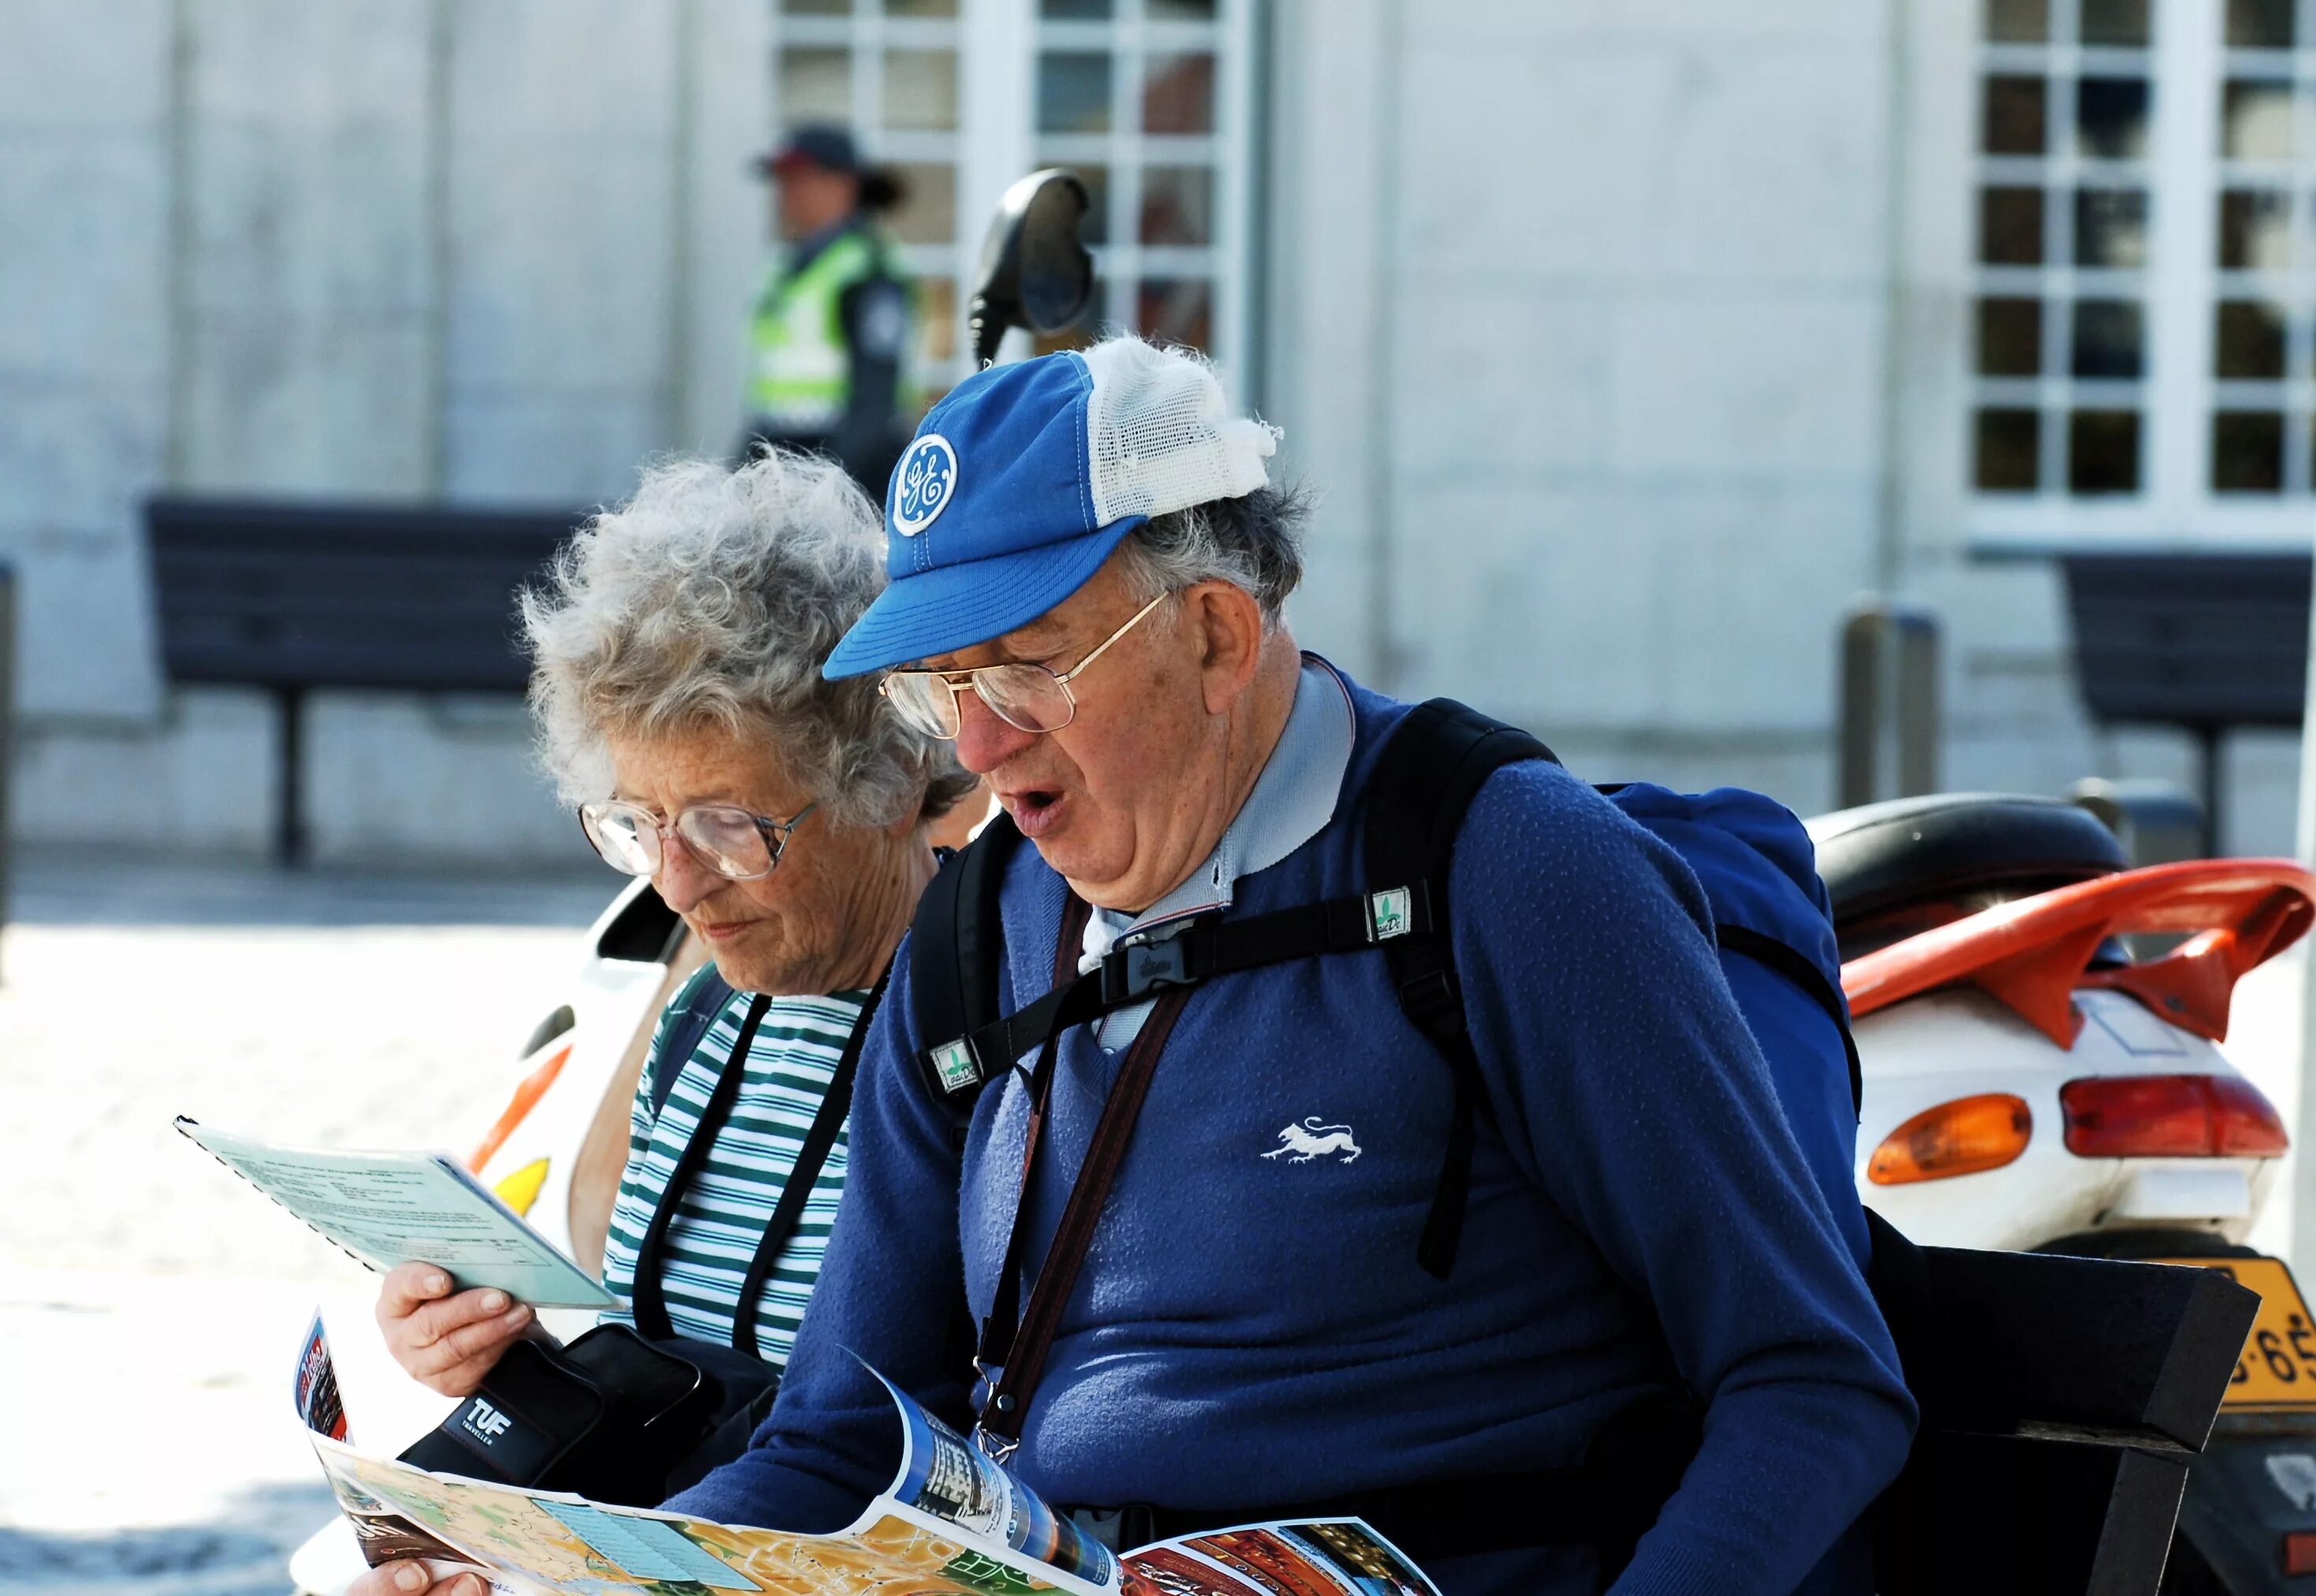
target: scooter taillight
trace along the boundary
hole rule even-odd
[[[1898,1185],[1984,1172],[2011,1164],[2024,1153],[2032,1137],[2032,1114],[2025,1100],[2009,1093],[1986,1093],[1948,1101],[1913,1116],[1884,1137],[1868,1161],[1868,1179],[1876,1185]]]
[[[2088,1077],[2071,1081],[2061,1088],[2065,1146],[2083,1157],[2174,1156],[2279,1156],[2288,1149],[2289,1137],[2272,1103],[2249,1082],[2233,1075],[2164,1074]]]

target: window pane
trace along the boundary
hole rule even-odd
[[[2292,245],[2289,196],[2280,192],[2258,190],[2229,190],[2221,194],[2219,264],[2227,270],[2285,270],[2290,264]]]
[[[2046,147],[2047,82],[2043,77],[2026,76],[1991,76],[1986,81],[1985,120],[1982,137],[1985,152],[1994,154],[2040,155]]]
[[[2215,334],[2214,375],[2222,379],[2276,379],[2285,375],[2285,318],[2282,307],[2257,301],[2227,301],[2218,305]]]
[[[2120,47],[2145,47],[2150,40],[2148,0],[2082,0],[2080,38],[2082,44]]]
[[[2141,304],[2127,300],[2083,300],[2073,306],[2071,374],[2080,378],[2131,379],[2143,374],[2143,320]]]
[[[886,128],[900,129],[951,130],[958,127],[958,81],[956,51],[945,49],[895,49],[884,51],[884,119]]]
[[[2075,196],[2075,264],[2134,269],[2145,264],[2148,196],[2142,190],[2082,189]]]
[[[2230,413],[2216,414],[2213,418],[2212,488],[2216,492],[2280,493],[2283,484],[2283,416],[2273,413]]]
[[[2222,147],[2227,158],[2247,160],[2288,160],[2292,155],[2294,96],[2290,83],[2238,79],[2225,85],[2222,111]]]
[[[1113,15],[1113,0],[1041,0],[1040,10],[1042,15],[1059,20],[1106,20]]]
[[[1041,132],[1100,133],[1110,131],[1111,58],[1106,53],[1072,52],[1046,52],[1039,57],[1037,126]]]
[[[884,0],[884,13],[889,16],[917,17],[952,17],[958,14],[958,0]]]
[[[2047,40],[2049,30],[2048,0],[1988,0],[1987,38],[1997,42],[2042,42]]]
[[[1150,19],[1159,21],[1214,22],[1217,17],[1217,0],[1147,0],[1146,12]]]
[[[2044,222],[2043,192],[2039,188],[1992,187],[1981,191],[1981,260],[1993,264],[2040,264],[2044,258]]]
[[[1149,134],[1207,135],[1214,131],[1216,58],[1211,53],[1155,54],[1148,59],[1143,98],[1143,129]]]
[[[1204,166],[1155,166],[1144,170],[1140,239],[1145,245],[1203,246],[1213,243],[1213,173]]]
[[[824,15],[849,13],[851,9],[851,0],[782,0],[781,9],[789,14],[805,14]]]
[[[954,166],[947,163],[895,163],[890,169],[902,185],[901,200],[887,215],[887,227],[895,239],[909,244],[941,244],[954,241],[956,234],[956,188]]]
[[[1137,295],[1136,329],[1148,338],[1205,349],[1212,348],[1212,290],[1207,281],[1185,279],[1145,279]]]
[[[2226,38],[2229,47],[2243,49],[2290,49],[2294,44],[2294,0],[2228,0]]]
[[[816,120],[849,121],[851,118],[851,52],[843,49],[797,49],[780,51],[779,76],[779,114],[785,126]]]
[[[2036,486],[2040,415],[2033,409],[1982,409],[1976,415],[1975,485],[1979,489],[1991,492],[2029,491]]]
[[[1089,207],[1080,224],[1080,237],[1087,246],[1100,246],[1110,242],[1109,212],[1109,168],[1104,164],[1071,163],[1067,167],[1083,182],[1088,192]]]
[[[2136,492],[2139,486],[2140,418],[2136,410],[2084,409],[2071,413],[2068,443],[2070,493],[2083,495]]]
[[[2146,155],[2151,88],[2145,78],[2085,77],[2078,85],[2077,152],[2085,156],[2111,159],[2142,159]]]
[[[958,350],[959,325],[956,284],[948,278],[926,278],[917,283],[919,322],[917,357],[922,365],[937,366],[953,359]]]
[[[1979,340],[1978,371],[1990,376],[2036,376],[2041,370],[2042,302],[2033,298],[1985,299],[1979,303]]]

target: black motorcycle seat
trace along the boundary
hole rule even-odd
[[[2062,800],[2026,795],[1967,792],[1903,798],[1825,814],[1805,822],[1816,848],[1818,870],[1826,886],[1846,958],[1866,950],[1848,945],[1871,924],[1920,918],[1903,913],[1932,905],[1952,905],[1950,919],[1990,904],[2114,873],[2130,867],[2118,839],[2089,812]]]

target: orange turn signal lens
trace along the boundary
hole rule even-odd
[[[1893,1185],[1940,1179],[1991,1170],[2012,1163],[2024,1153],[2032,1137],[2032,1114],[2025,1100],[2009,1093],[1985,1093],[1949,1101],[1917,1114],[1888,1135],[1877,1146],[1868,1164],[1868,1179],[1877,1185]]]

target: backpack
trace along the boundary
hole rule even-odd
[[[949,1110],[960,1137],[980,1090],[1056,1030],[1145,1000],[1154,990],[1292,958],[1372,949],[1384,952],[1403,1010],[1454,1072],[1452,1128],[1417,1254],[1424,1269],[1443,1280],[1452,1271],[1467,1199],[1475,1119],[1486,1100],[1453,961],[1448,865],[1469,803],[1490,774],[1507,763],[1556,757],[1533,736],[1447,698],[1417,705],[1390,733],[1362,799],[1364,896],[1238,919],[1210,915],[1167,940],[1115,949],[1096,970],[1007,1016],[996,1012],[1004,946],[998,893],[1021,835],[1003,814],[937,876],[920,902],[911,935],[912,1004],[924,1083]],[[1731,982],[1754,1035],[1786,1039],[1771,1067],[1779,1099],[1836,1092],[1844,1074],[1853,1127],[1863,1089],[1825,891],[1814,874],[1810,840],[1797,817],[1762,795],[1728,789],[1692,798],[1641,783],[1599,789],[1680,854],[1706,887],[1724,973],[1749,960],[1769,977]],[[1837,1179],[1851,1190],[1846,1163]]]

